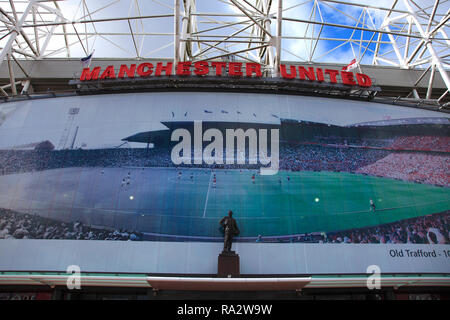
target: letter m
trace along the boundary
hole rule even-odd
[[[249,141],[248,151],[249,157],[249,164],[257,164],[257,134],[255,129],[249,129],[245,131],[245,133],[243,129],[226,129],[226,164],[234,164],[234,153],[236,152],[237,160],[237,164],[245,164],[246,146],[246,137]],[[237,141],[236,150],[234,147],[235,138]]]
[[[90,68],[84,68],[80,77],[80,81],[92,80],[96,80],[98,79],[101,68],[99,67],[95,67],[91,72]]]

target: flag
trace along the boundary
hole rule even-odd
[[[81,63],[84,68],[89,67],[92,59],[93,54],[95,50],[94,50],[91,54],[86,57],[80,59]]]
[[[343,71],[349,71],[355,68],[357,68],[358,64],[356,60],[357,59],[353,59],[348,65],[342,68]]]

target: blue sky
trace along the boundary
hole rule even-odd
[[[283,39],[282,47],[288,51],[282,51],[282,60],[307,62],[313,45],[315,50],[312,60],[316,62],[325,62],[346,64],[354,58],[360,59],[366,45],[360,48],[358,39],[370,40],[374,33],[371,32],[324,26],[321,33],[321,37],[347,39],[352,35],[356,42],[322,41],[311,44],[310,40]],[[92,15],[87,15],[81,0],[58,1],[66,18],[71,21],[78,20],[84,16],[94,19],[148,15],[173,14],[173,0],[85,0]],[[283,13],[284,17],[309,20],[312,8],[316,10],[311,20],[321,21],[321,14],[325,22],[355,26],[360,18],[359,27],[379,29],[386,12],[373,9],[363,12],[363,8],[330,2],[320,2],[300,0],[283,0],[283,8],[287,9],[298,4],[302,4]],[[144,32],[161,33],[161,35],[148,36],[136,35],[135,41],[141,56],[148,58],[173,58],[173,22],[173,18],[164,18],[137,20],[131,21],[131,27],[135,33]],[[137,57],[133,40],[130,36],[109,34],[104,36],[92,35],[87,41],[83,41],[84,48],[78,44],[71,47],[71,56],[81,57],[95,50],[94,57]],[[128,33],[130,27],[127,21],[96,23],[94,28],[92,24],[76,24],[77,32]],[[320,25],[307,27],[304,23],[284,21],[283,26],[283,36],[318,36]],[[216,12],[241,13],[236,9],[226,4],[227,0],[197,0],[197,12]],[[392,4],[392,0],[365,0],[352,2],[390,8]],[[199,29],[205,29],[220,25],[211,20],[215,18],[198,17]],[[63,36],[55,36],[47,48],[54,50],[64,45]],[[362,64],[372,64],[374,46],[372,42],[362,60]],[[229,27],[207,34],[212,35],[229,35],[237,29]],[[445,13],[450,7],[449,2],[444,2],[438,9],[438,14]],[[434,2],[430,0],[419,0],[415,2],[423,6],[430,6]],[[248,19],[244,18],[229,17],[221,19],[229,22]],[[382,53],[392,49],[391,45],[382,45],[380,49]],[[271,32],[276,35],[276,20],[272,21]],[[64,51],[53,53],[53,57],[65,57]],[[278,0],[274,0],[271,12],[276,13]],[[405,10],[404,3],[400,0],[395,8]],[[236,49],[244,48],[244,44],[237,44],[227,46]],[[69,36],[69,42],[77,42],[77,38],[75,34]],[[67,28],[68,32],[76,33],[70,24]],[[342,45],[331,53],[325,54],[338,45]],[[19,10],[25,5],[18,3],[15,7]],[[388,35],[383,35],[382,40],[389,41]],[[42,28],[42,35],[51,28]],[[62,27],[57,27],[56,32],[62,32]],[[221,54],[216,52],[211,55]],[[139,8],[135,5],[139,2]],[[375,41],[379,35],[375,35]]]

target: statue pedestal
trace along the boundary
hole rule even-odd
[[[239,255],[237,255],[234,251],[230,251],[228,252],[224,251],[218,255],[218,277],[238,277],[240,276],[239,259]]]

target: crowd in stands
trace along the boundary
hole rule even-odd
[[[390,147],[397,150],[406,150],[427,151],[446,152],[450,152],[450,137],[446,136],[406,136],[404,137],[399,137],[392,143]]]
[[[157,166],[164,167],[173,166],[170,156],[170,150],[167,148],[149,149],[139,148],[117,148],[113,149],[99,149],[85,150],[81,149],[73,150],[42,151],[30,150],[0,150],[0,174],[4,174],[35,171],[60,168],[75,167],[116,167],[129,166],[150,167]]]
[[[334,145],[351,146],[358,146],[377,147],[381,148],[385,147],[389,147],[393,143],[394,139],[387,139],[365,138],[348,137],[328,136],[315,136],[310,142],[322,144]]]
[[[279,159],[279,170],[300,171],[336,171],[353,172],[443,186],[450,186],[450,155],[439,154],[435,152],[422,152],[420,148],[429,148],[448,151],[450,147],[450,138],[446,137],[402,137],[395,139],[370,139],[364,140],[356,138],[330,137],[315,137],[311,143],[294,144],[284,143],[280,144]],[[71,167],[174,167],[171,157],[171,148],[128,148],[77,150],[0,150],[0,174],[5,174]],[[246,164],[200,165],[192,165],[182,164],[178,167],[200,167],[216,169],[224,168],[235,169],[257,169],[261,166],[259,162],[255,164],[248,164],[248,152]],[[386,149],[354,148],[350,145],[363,145],[380,146],[399,149],[416,148],[419,152],[394,151]]]
[[[356,172],[360,173],[397,179],[450,187],[450,156],[446,155],[436,155],[420,153],[392,153],[387,156],[375,162],[357,170]]]
[[[285,145],[280,152],[280,170],[300,171],[304,170],[309,171],[339,171],[354,172],[359,168],[366,166],[379,160],[388,155],[390,151],[380,150],[368,150],[348,148],[341,148],[300,145]]]
[[[407,243],[422,244],[450,244],[450,210],[442,213],[403,220],[392,223],[374,227],[357,229],[341,232],[328,233],[324,242],[333,243],[382,243],[403,244]]]
[[[0,209],[0,239],[63,239],[86,240],[129,240],[136,241],[142,239],[142,234],[134,231],[114,230],[109,230],[91,227],[84,224],[78,221],[66,223],[46,218],[36,215],[22,214],[6,209]]]
[[[175,167],[171,159],[171,150],[167,148],[143,149],[144,148],[124,149],[116,149],[74,150],[43,151],[27,150],[0,150],[0,174],[4,174],[70,167],[125,167],[129,166],[140,167]],[[281,145],[280,150],[280,169],[293,171],[304,170],[348,171],[353,172],[357,169],[372,163],[389,154],[386,150],[363,150],[347,148],[324,147],[312,145]],[[248,153],[246,153],[246,164],[240,165],[235,164],[231,165],[210,165],[204,164],[199,167],[211,168],[258,169],[260,164],[248,164]],[[182,164],[179,167],[190,167],[190,165]]]
[[[256,242],[291,242],[314,243],[382,243],[403,244],[407,243],[424,244],[450,244],[450,210],[442,213],[408,219],[382,225],[345,231],[324,233],[318,232],[293,236],[265,237],[260,235],[256,237]],[[7,209],[0,209],[0,239],[62,239],[85,240],[104,240],[139,241],[153,239],[138,231],[108,230],[88,226],[78,221],[72,222],[62,222],[34,215],[18,213]],[[255,241],[255,239],[248,238],[241,241]],[[237,237],[236,241],[240,241]]]
[[[450,137],[444,136],[403,136],[395,138],[387,139],[364,138],[348,137],[326,136],[316,136],[309,142],[327,145],[356,146],[359,147],[368,147],[385,148],[391,150],[396,150],[400,151],[402,150],[417,151],[450,152]]]

